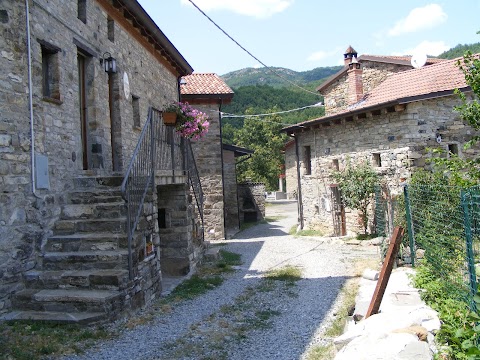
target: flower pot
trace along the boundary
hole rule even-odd
[[[175,126],[177,119],[177,114],[174,112],[163,112],[162,115],[163,121],[166,126]]]

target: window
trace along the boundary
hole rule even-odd
[[[115,24],[113,19],[109,17],[108,16],[107,23],[107,35],[108,39],[112,42],[114,42]]]
[[[140,114],[139,97],[132,95],[132,102],[133,122],[133,127],[135,128],[139,128],[141,127],[140,120]]]
[[[305,171],[305,175],[311,175],[311,147],[309,146],[305,146],[304,149],[304,157]]]
[[[459,154],[458,149],[458,144],[448,144],[448,155],[449,157],[453,155],[456,156],[460,155]]]
[[[333,170],[338,171],[339,171],[339,160],[337,159],[333,159],[332,162],[332,166]]]
[[[59,60],[59,48],[42,41],[39,41],[41,45],[42,65],[42,93],[43,97],[47,99],[51,99],[59,101],[61,100],[60,91],[60,83]]]
[[[77,5],[77,17],[84,23],[88,22],[87,21],[86,16],[87,18],[87,7],[86,0],[78,0]]]
[[[373,158],[373,165],[376,167],[380,167],[382,166],[380,153],[374,153],[372,154]]]

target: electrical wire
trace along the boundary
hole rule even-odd
[[[285,81],[298,88],[311,94],[321,96],[317,93],[309,90],[302,87],[290,80],[286,78],[277,72],[260,60],[245,48],[239,43],[208,16],[205,12],[198,7],[192,0],[187,0],[200,12],[215,26],[222,32],[231,40],[245,52],[250,56],[257,61],[271,72]]]
[[[288,110],[269,113],[258,114],[246,115],[229,114],[229,113],[222,112],[222,118],[242,118],[257,117],[268,116],[287,113],[303,110],[308,108],[324,106],[323,105],[322,103],[316,103],[316,104],[304,106],[304,107],[297,108]]]

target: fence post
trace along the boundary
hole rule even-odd
[[[408,186],[406,183],[404,186],[405,209],[406,211],[407,229],[409,240],[410,251],[411,261],[412,267],[415,267],[415,244],[413,226],[410,203],[409,198]]]
[[[470,285],[470,290],[471,294],[470,301],[471,310],[476,312],[476,305],[473,299],[476,294],[477,290],[476,278],[475,263],[473,248],[473,243],[471,222],[469,209],[467,197],[467,193],[465,190],[461,190],[461,202],[463,211],[466,246],[466,253],[468,266]]]

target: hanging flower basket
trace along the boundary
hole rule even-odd
[[[177,113],[175,112],[163,112],[162,115],[163,121],[166,126],[175,126],[177,121]]]
[[[209,117],[204,113],[194,108],[186,102],[184,103],[180,102],[176,102],[165,107],[163,115],[167,112],[174,112],[176,115],[176,120],[175,124],[176,132],[185,138],[193,140],[197,140],[204,136],[208,132],[209,124]]]

